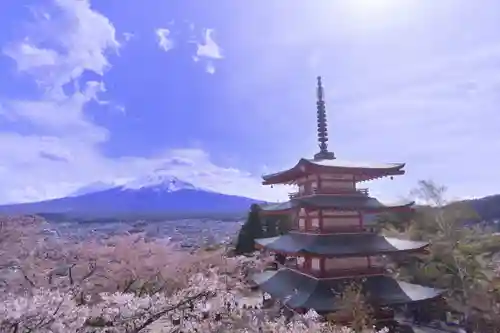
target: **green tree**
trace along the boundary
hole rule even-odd
[[[277,234],[279,235],[283,235],[288,233],[292,228],[292,217],[288,214],[286,215],[280,215],[277,226]]]
[[[264,235],[264,233],[260,217],[260,208],[257,204],[253,204],[250,209],[247,219],[245,223],[242,227],[239,233],[235,250],[236,254],[241,254],[250,253],[255,251],[255,239],[262,238]]]
[[[404,233],[410,226],[410,222],[415,216],[415,210],[407,210],[409,211],[404,210],[404,211],[389,212],[378,214],[377,219],[377,227],[387,231],[392,231],[396,233]]]
[[[362,285],[359,283],[353,282],[346,285],[337,296],[335,302],[338,308],[336,312],[330,314],[326,317],[329,322],[342,325],[348,323],[354,332],[362,332],[366,329],[374,326],[375,322],[373,317],[374,315],[374,309],[370,304],[367,296],[363,291]]]
[[[273,237],[277,236],[277,225],[279,221],[273,216],[269,216],[268,218],[267,216],[262,218],[262,221],[261,219],[264,235],[264,237]]]
[[[291,228],[290,218],[288,214],[280,214],[278,215],[271,215],[263,217],[261,221],[262,223],[264,233],[264,237],[273,237],[285,234],[289,232]]]

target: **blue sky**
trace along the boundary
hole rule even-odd
[[[492,0],[362,0],[336,1],[260,0],[249,3],[229,0],[198,1],[24,0],[2,0],[0,8],[0,202],[30,201],[63,196],[88,183],[121,181],[161,169],[197,185],[223,192],[269,199],[282,198],[289,189],[260,187],[260,175],[293,166],[300,157],[311,157],[316,151],[315,126],[315,76],[324,76],[330,133],[330,146],[339,158],[356,161],[407,162],[407,176],[369,183],[373,193],[388,199],[403,197],[423,178],[448,186],[452,197],[473,197],[496,193],[500,148],[500,2]]]

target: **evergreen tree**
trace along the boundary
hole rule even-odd
[[[235,251],[238,254],[250,253],[255,251],[255,239],[262,238],[264,234],[260,217],[260,208],[257,204],[253,204],[250,209],[247,219],[245,223],[242,227],[239,233]]]
[[[281,214],[279,215],[275,215],[267,216],[262,219],[262,224],[264,231],[264,237],[273,237],[286,234],[291,230],[290,216],[286,214]]]
[[[277,224],[277,228],[276,229],[277,235],[282,235],[286,234],[291,230],[292,226],[291,216],[289,215],[281,215]]]
[[[277,222],[278,222],[275,218],[271,216],[272,217],[266,217],[263,221],[263,225],[265,228],[265,237],[273,237],[277,236]]]

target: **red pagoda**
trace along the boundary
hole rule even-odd
[[[262,291],[281,301],[285,306],[296,311],[314,310],[321,314],[336,312],[341,307],[338,296],[346,285],[358,282],[376,313],[384,313],[387,317],[387,311],[377,311],[385,308],[439,298],[441,291],[396,280],[388,274],[382,258],[396,254],[424,251],[429,243],[396,239],[379,235],[376,230],[376,218],[378,213],[412,209],[413,202],[392,205],[384,204],[369,195],[368,190],[357,188],[358,183],[388,176],[404,175],[404,163],[384,164],[361,164],[348,162],[337,159],[334,153],[328,150],[328,140],[326,114],[323,87],[318,76],[317,99],[317,120],[319,151],[312,159],[301,158],[295,166],[287,170],[264,176],[263,185],[283,184],[296,185],[299,191],[290,194],[290,201],[261,207],[261,214],[289,214],[292,218],[293,229],[287,234],[270,238],[256,239],[257,246],[273,253],[292,258],[275,270],[257,274],[254,279]]]

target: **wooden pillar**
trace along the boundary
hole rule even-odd
[[[309,208],[306,208],[305,211],[306,215],[305,220],[305,231],[310,231],[311,225],[311,217],[309,213]]]
[[[321,209],[319,209],[318,213],[319,225],[320,233],[323,233],[324,232],[323,215],[323,210]]]

